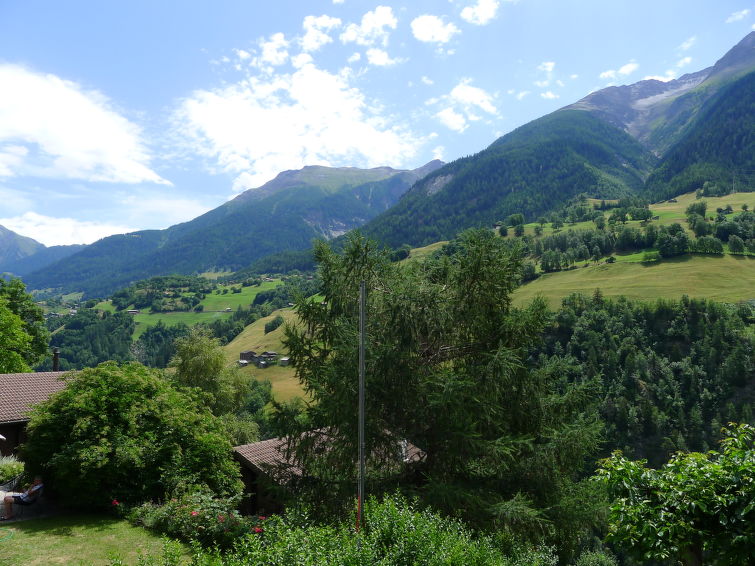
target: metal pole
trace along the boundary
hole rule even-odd
[[[359,368],[358,417],[359,468],[358,475],[357,532],[359,532],[363,518],[364,485],[365,477],[365,358],[366,320],[366,285],[364,279],[360,283],[359,324]]]

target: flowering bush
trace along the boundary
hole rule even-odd
[[[11,455],[12,456],[0,456],[0,484],[9,481],[24,472],[24,463],[16,459],[16,457]]]
[[[242,516],[235,510],[239,500],[238,496],[227,498],[216,498],[209,491],[199,490],[176,497],[162,504],[146,503],[132,510],[128,517],[132,522],[174,538],[189,541],[196,541],[206,547],[216,546],[222,548],[230,548],[236,540],[249,533],[260,534],[264,531],[263,522],[264,518]]]
[[[475,534],[460,521],[444,518],[432,512],[419,510],[401,497],[393,497],[380,502],[372,500],[365,506],[365,526],[358,536],[354,531],[353,516],[346,517],[337,525],[314,525],[305,512],[295,511],[266,519],[237,540],[231,549],[196,550],[192,558],[192,566],[352,566],[358,564],[397,566],[556,566],[557,560],[554,549],[517,546],[505,552],[494,538]]]

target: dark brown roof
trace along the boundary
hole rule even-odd
[[[28,421],[28,411],[33,405],[46,400],[54,393],[60,391],[65,387],[65,382],[60,378],[68,372],[38,372],[30,373],[0,374],[0,423],[11,423]]]
[[[282,438],[271,439],[235,447],[234,451],[239,459],[248,467],[252,467],[261,471],[283,464],[291,465],[291,463],[285,456],[285,450],[286,440]],[[296,466],[291,466],[290,471],[297,475],[301,475],[301,469]]]

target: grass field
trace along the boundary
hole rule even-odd
[[[73,566],[108,565],[111,557],[119,556],[126,564],[136,564],[140,554],[159,554],[163,544],[160,538],[141,528],[132,526],[123,520],[94,515],[70,515],[59,517],[42,518],[1,525],[0,530],[0,566],[45,566],[56,565]]]
[[[514,293],[514,304],[521,305],[528,302],[538,295],[545,297],[552,308],[557,308],[563,298],[574,292],[590,294],[598,287],[606,297],[623,295],[636,300],[653,300],[657,298],[678,299],[685,294],[691,297],[707,298],[718,301],[733,302],[755,298],[755,257],[726,255],[722,256],[702,256],[695,255],[663,260],[655,263],[635,263],[618,261],[612,264],[593,265],[568,271],[545,274],[535,280],[524,285]]]
[[[283,325],[268,334],[264,334],[264,325],[278,315],[281,315],[287,323],[296,320],[296,313],[290,309],[282,309],[274,312],[269,316],[261,319],[248,326],[232,341],[224,347],[227,361],[234,364],[239,358],[240,351],[252,350],[259,353],[263,351],[275,351],[282,355],[286,355],[281,342],[283,336]],[[303,392],[294,374],[294,369],[290,366],[285,367],[273,366],[266,369],[258,369],[252,365],[241,370],[259,379],[267,379],[271,381],[275,399],[279,401],[285,401],[297,396],[302,396]]]

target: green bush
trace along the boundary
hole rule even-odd
[[[273,331],[279,327],[285,322],[282,316],[278,315],[270,321],[265,324],[264,329],[264,333],[266,334]]]
[[[581,554],[573,566],[617,566],[618,564],[615,558],[609,554],[601,551],[592,551]]]
[[[399,565],[448,566],[555,566],[557,562],[554,550],[547,548],[520,548],[505,554],[493,537],[477,536],[460,521],[444,518],[430,511],[420,510],[400,497],[393,497],[380,502],[371,499],[365,507],[365,525],[360,535],[355,535],[353,517],[334,525],[314,525],[305,511],[293,511],[284,516],[274,516],[237,541],[232,551],[216,550],[195,552],[192,564],[196,566],[247,566],[258,565],[313,566],[317,565],[340,566],[363,564],[389,566]]]
[[[220,496],[241,492],[240,470],[232,455],[232,448],[222,423],[190,396],[174,388],[160,372],[136,363],[120,365],[114,362],[107,362],[67,377],[65,388],[34,408],[28,427],[28,439],[22,453],[28,472],[43,474],[47,487],[58,493],[62,501],[74,507],[97,508],[109,507],[113,499],[130,504],[160,499],[180,486],[205,485]]]
[[[24,464],[15,457],[16,456],[0,456],[0,484],[7,482],[24,472]]]
[[[243,517],[236,510],[240,497],[218,498],[206,489],[187,493],[172,499],[163,504],[146,503],[133,509],[128,516],[131,522],[170,537],[190,542],[195,541],[205,547],[229,548],[242,536],[262,529],[262,518]]]

